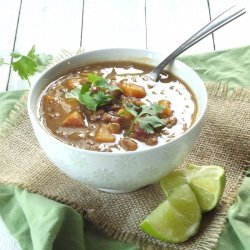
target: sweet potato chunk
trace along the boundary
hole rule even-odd
[[[102,143],[108,143],[115,142],[116,136],[112,134],[108,128],[108,126],[104,124],[101,124],[99,128],[96,132],[94,137],[95,141]]]
[[[71,90],[80,85],[85,81],[82,79],[68,79],[66,83],[66,87]]]
[[[144,87],[134,84],[130,84],[124,83],[120,85],[120,87],[122,90],[124,95],[130,97],[142,98],[146,96],[146,92]]]
[[[157,103],[160,105],[165,109],[161,112],[161,115],[160,113],[161,117],[168,117],[172,115],[172,110],[170,109],[170,105],[171,105],[170,101],[166,100],[161,100]]]
[[[81,114],[78,111],[74,111],[70,113],[62,123],[62,126],[67,127],[83,127],[84,125],[84,120]]]
[[[127,120],[131,120],[135,117],[124,108],[120,108],[122,109],[119,109],[117,114]]]
[[[55,103],[55,97],[52,96],[48,94],[43,97],[43,102],[45,105],[49,105],[53,103],[54,101]]]
[[[78,110],[80,108],[80,104],[79,101],[73,98],[68,98],[70,99],[66,99],[64,102],[69,105],[70,105],[72,110]]]

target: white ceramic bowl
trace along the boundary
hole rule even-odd
[[[191,89],[196,97],[197,101],[198,111],[196,121],[189,130],[179,137],[164,145],[156,146],[145,150],[129,152],[98,152],[81,149],[65,144],[52,136],[43,126],[38,118],[37,109],[39,97],[48,84],[71,70],[81,66],[104,61],[132,61],[156,66],[165,56],[144,50],[130,49],[106,49],[83,53],[67,59],[59,63],[44,73],[31,89],[28,101],[28,111],[35,134],[41,146],[48,157],[59,169],[69,176],[81,182],[96,188],[110,192],[126,192],[133,191],[147,185],[158,181],[167,174],[178,167],[188,155],[198,138],[201,130],[207,104],[207,94],[206,89],[202,81],[196,73],[189,67],[177,60],[167,67],[167,70],[182,79]]]

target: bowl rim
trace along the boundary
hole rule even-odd
[[[42,125],[37,116],[37,112],[34,113],[32,110],[32,96],[37,87],[39,82],[43,77],[51,72],[53,72],[55,68],[63,64],[68,63],[69,60],[73,60],[76,58],[86,55],[94,53],[95,54],[108,51],[112,52],[117,51],[123,51],[127,50],[135,52],[151,54],[158,56],[164,56],[157,52],[152,51],[148,50],[131,48],[109,48],[105,49],[92,50],[87,52],[83,52],[69,57],[53,65],[42,73],[40,76],[31,87],[28,95],[27,108],[29,117],[33,126],[33,121],[37,126],[42,131],[56,143],[58,143],[62,146],[70,149],[71,150],[94,155],[112,156],[121,156],[141,154],[145,153],[149,151],[154,151],[167,146],[168,145],[174,144],[182,138],[192,132],[203,120],[206,113],[208,101],[208,94],[204,83],[198,74],[190,67],[184,63],[176,59],[171,63],[169,63],[170,67],[173,62],[176,62],[183,67],[189,70],[196,75],[197,78],[201,81],[204,92],[203,101],[205,106],[200,110],[200,114],[198,118],[196,118],[194,122],[189,129],[182,134],[176,137],[172,140],[163,144],[159,145],[155,145],[151,147],[139,150],[131,151],[122,151],[108,152],[88,150],[83,148],[76,147],[65,142],[59,139],[54,136]],[[35,105],[37,109],[37,106],[40,99],[36,99]],[[191,89],[193,92],[193,89],[186,83]],[[43,93],[40,91],[39,96]]]

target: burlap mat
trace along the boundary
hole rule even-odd
[[[149,237],[140,230],[138,224],[165,198],[158,184],[150,185],[136,192],[125,194],[111,194],[102,192],[77,182],[66,176],[50,163],[40,148],[34,136],[26,111],[27,92],[21,99],[13,110],[9,118],[0,128],[0,182],[4,183],[15,184],[55,200],[69,205],[85,215],[88,220],[113,238],[136,244],[142,248],[149,249],[213,249],[216,245],[226,219],[226,212],[233,200],[237,189],[242,179],[249,160],[250,112],[250,90],[240,90],[230,93],[225,86],[211,84],[208,88],[209,94],[209,107],[203,130],[198,142],[183,166],[188,163],[207,165],[212,164],[225,166],[227,178],[226,188],[220,203],[215,210],[203,216],[201,228],[197,236],[184,243],[178,244],[168,244]]]

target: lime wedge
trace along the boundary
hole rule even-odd
[[[181,184],[174,188],[172,185],[171,192],[168,193],[168,199],[162,203],[146,217],[144,221],[140,225],[141,229],[145,232],[154,237],[163,241],[170,242],[182,242],[186,240],[190,237],[196,234],[199,228],[200,223],[201,219],[201,211],[197,199],[195,195],[188,184]]]
[[[160,185],[161,187],[167,197],[168,197],[172,190],[184,184],[187,184],[187,181],[185,173],[181,170],[175,170],[170,173],[162,179],[161,178]]]
[[[187,181],[191,187],[197,198],[201,208],[202,212],[207,212],[213,209],[218,203],[223,193],[225,186],[226,180],[225,171],[222,167],[218,166],[199,166],[190,164],[183,170],[186,176]]]
[[[163,178],[160,182],[161,187],[168,199],[161,204],[153,211],[146,218],[140,225],[142,230],[152,236],[163,241],[170,242],[182,242],[196,234],[199,228],[201,219],[201,213],[209,211],[215,207],[219,201],[224,190],[226,181],[225,172],[223,168],[219,166],[198,166],[190,163],[185,169],[179,170],[175,170]]]

